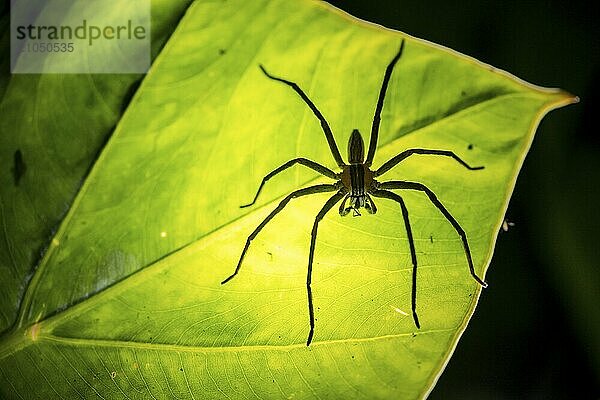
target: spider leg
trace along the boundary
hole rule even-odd
[[[253,205],[256,201],[263,187],[267,181],[279,173],[296,164],[300,164],[312,169],[317,172],[330,178],[334,179],[338,179],[336,173],[326,167],[313,161],[309,160],[305,158],[296,158],[287,162],[271,172],[264,177],[251,203],[240,206],[240,208],[244,208]]]
[[[289,202],[291,199],[312,194],[338,190],[338,186],[334,184],[320,184],[297,190],[291,193],[283,199],[275,209],[261,222],[249,236],[246,241],[245,245],[233,274],[221,282],[221,284],[225,284],[238,274],[242,262],[251,242],[271,219],[277,215]]]
[[[416,309],[417,283],[417,262],[416,253],[412,231],[410,224],[408,210],[402,197],[390,191],[384,190],[378,190],[371,193],[375,197],[385,198],[398,202],[401,208],[407,234],[413,267],[412,274],[412,283],[411,302],[413,319],[417,328],[420,329],[420,325]]]
[[[258,65],[265,75],[269,78],[283,83],[289,86],[297,93],[313,112],[314,114],[319,120],[326,137],[331,152],[336,162],[340,167],[345,165],[340,153],[329,125],[325,118],[315,105],[297,84],[288,80],[274,76],[268,73],[262,65]]]
[[[379,186],[380,189],[404,189],[420,191],[424,192],[437,209],[441,212],[454,228],[460,237],[462,241],[469,267],[471,275],[478,283],[484,287],[488,287],[486,283],[476,275],[465,231],[462,228],[457,221],[443,205],[432,191],[424,185],[420,183],[404,181],[389,181],[387,182],[382,182]]]
[[[309,346],[312,340],[314,333],[314,328],[315,324],[314,319],[314,310],[313,306],[311,285],[313,261],[317,234],[318,225],[325,215],[340,199],[346,195],[346,192],[342,189],[332,196],[325,204],[316,216],[311,233],[311,241],[309,254],[307,278],[306,284],[307,290],[310,325],[310,329],[307,341],[307,346]]]
[[[404,48],[405,41],[402,38],[399,51],[391,61],[387,67],[384,76],[378,99],[372,125],[369,147],[367,157],[365,163],[368,167],[371,165],[374,157],[377,145],[381,115],[387,88],[393,70],[395,65],[401,56]]]
[[[379,176],[383,174],[394,167],[405,159],[414,154],[429,155],[436,155],[448,157],[451,157],[463,166],[470,170],[479,170],[484,168],[483,166],[473,167],[470,166],[453,152],[444,150],[434,150],[415,148],[417,149],[410,149],[406,150],[395,156],[385,163],[374,172],[374,176]]]

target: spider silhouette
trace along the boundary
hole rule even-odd
[[[308,347],[313,339],[315,323],[311,284],[313,263],[318,225],[328,211],[341,200],[339,215],[345,216],[352,212],[354,216],[361,216],[360,209],[364,208],[369,214],[376,214],[377,208],[372,197],[386,198],[398,203],[402,213],[410,249],[412,265],[412,290],[411,297],[412,315],[416,327],[420,328],[416,307],[417,281],[417,257],[407,208],[401,196],[391,190],[410,190],[424,192],[432,203],[444,216],[453,227],[461,238],[470,272],[473,278],[484,287],[488,286],[475,272],[466,234],[457,221],[438,199],[434,192],[423,184],[416,182],[399,180],[383,182],[379,182],[375,178],[385,173],[413,154],[450,157],[469,170],[479,170],[485,167],[471,167],[452,151],[415,148],[406,150],[395,156],[375,170],[370,169],[376,150],[382,109],[387,88],[392,72],[404,49],[404,38],[398,52],[386,68],[373,119],[368,152],[365,160],[364,153],[364,143],[361,135],[357,129],[352,130],[348,145],[348,164],[343,161],[328,123],[320,111],[296,83],[271,75],[262,65],[258,66],[268,78],[290,86],[308,106],[320,122],[332,154],[341,171],[337,173],[320,164],[305,158],[295,158],[278,167],[264,177],[251,203],[240,207],[249,207],[255,203],[265,183],[274,176],[296,164],[305,166],[329,178],[336,180],[334,184],[319,184],[293,191],[284,198],[279,204],[255,229],[248,237],[234,272],[221,283],[225,284],[237,275],[251,242],[258,234],[292,199],[312,194],[326,192],[336,192],[325,204],[316,216],[312,229],[306,282],[310,329],[306,343]]]

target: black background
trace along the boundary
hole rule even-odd
[[[600,141],[593,115],[600,112],[598,104],[600,85],[600,44],[599,13],[583,2],[545,1],[487,1],[456,3],[437,1],[397,1],[333,0],[329,2],[357,17],[446,46],[511,73],[529,82],[546,87],[559,87],[580,97],[582,102],[552,112],[542,121],[524,165],[508,210],[507,218],[516,224],[506,232],[501,232],[486,280],[491,286],[483,292],[478,308],[447,367],[431,395],[432,399],[599,399],[600,395],[600,316],[597,238],[600,224],[597,207],[600,164]]]

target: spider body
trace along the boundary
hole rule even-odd
[[[342,166],[342,171],[338,176],[347,194],[342,201],[339,210],[340,215],[345,216],[352,210],[354,216],[361,216],[359,209],[364,207],[369,213],[374,214],[377,210],[375,205],[369,194],[377,188],[377,183],[374,177],[373,171],[364,163],[364,142],[360,133],[357,129],[354,129],[349,139],[348,148],[348,158],[349,164]],[[349,202],[350,207],[346,207]]]
[[[461,239],[471,276],[483,287],[488,286],[475,272],[471,254],[465,231],[432,191],[423,184],[410,181],[392,181],[378,182],[375,178],[385,173],[412,155],[433,155],[451,158],[469,170],[480,170],[484,167],[471,167],[452,151],[414,148],[406,150],[393,157],[375,170],[371,168],[377,145],[381,113],[387,88],[392,72],[404,49],[404,38],[398,52],[388,65],[384,74],[383,80],[374,114],[368,150],[366,157],[364,142],[359,131],[355,128],[350,136],[348,144],[348,164],[343,161],[328,123],[320,111],[296,83],[272,75],[260,64],[260,69],[268,78],[282,83],[292,88],[308,106],[320,122],[333,157],[341,170],[338,174],[325,166],[305,158],[295,158],[278,167],[264,177],[251,203],[240,207],[249,207],[255,203],[265,183],[279,173],[297,164],[305,166],[337,182],[330,184],[319,184],[296,190],[285,197],[279,204],[255,229],[248,237],[234,272],[221,283],[225,284],[236,276],[251,242],[258,234],[292,199],[316,193],[335,192],[327,201],[316,216],[311,233],[311,237],[306,285],[310,328],[306,344],[310,346],[314,333],[315,323],[312,293],[312,272],[318,225],[325,215],[340,201],[339,214],[345,216],[352,212],[354,216],[360,216],[360,209],[365,208],[369,214],[375,214],[377,209],[372,197],[383,198],[396,202],[400,206],[406,231],[411,256],[412,270],[412,289],[411,294],[412,316],[416,327],[420,328],[416,305],[417,291],[417,257],[407,208],[401,196],[391,190],[409,190],[423,192],[430,201],[444,216],[453,227]]]

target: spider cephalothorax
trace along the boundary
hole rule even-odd
[[[299,95],[319,120],[332,154],[341,172],[336,173],[327,167],[305,158],[295,158],[278,167],[264,177],[252,202],[240,207],[247,207],[253,205],[266,182],[279,173],[296,164],[300,164],[336,181],[332,184],[318,184],[294,191],[284,198],[279,204],[257,227],[248,237],[235,270],[222,284],[226,283],[237,274],[251,242],[270,220],[286,206],[291,199],[315,193],[336,192],[325,204],[316,216],[312,229],[308,263],[308,270],[306,282],[310,329],[306,344],[310,346],[313,336],[315,323],[311,284],[314,254],[318,225],[328,211],[337,203],[341,201],[339,212],[342,217],[352,212],[354,216],[360,216],[360,209],[364,208],[373,215],[378,210],[371,196],[392,200],[399,204],[403,217],[410,249],[412,266],[412,291],[411,295],[412,315],[416,327],[420,328],[416,307],[417,259],[407,208],[401,196],[390,190],[411,190],[423,192],[454,228],[461,238],[471,275],[482,286],[487,286],[485,282],[476,275],[465,231],[429,188],[420,183],[401,180],[378,182],[375,178],[385,173],[408,157],[415,154],[444,156],[452,158],[463,166],[471,170],[483,169],[483,167],[471,167],[454,153],[448,150],[408,149],[393,157],[376,170],[370,170],[377,146],[381,113],[388,84],[393,70],[403,51],[405,42],[403,38],[398,52],[388,65],[385,72],[374,114],[368,151],[365,159],[364,143],[361,135],[357,129],[352,131],[348,145],[348,164],[343,161],[328,123],[320,111],[296,83],[269,74],[261,64],[260,69],[268,78],[288,85]]]

